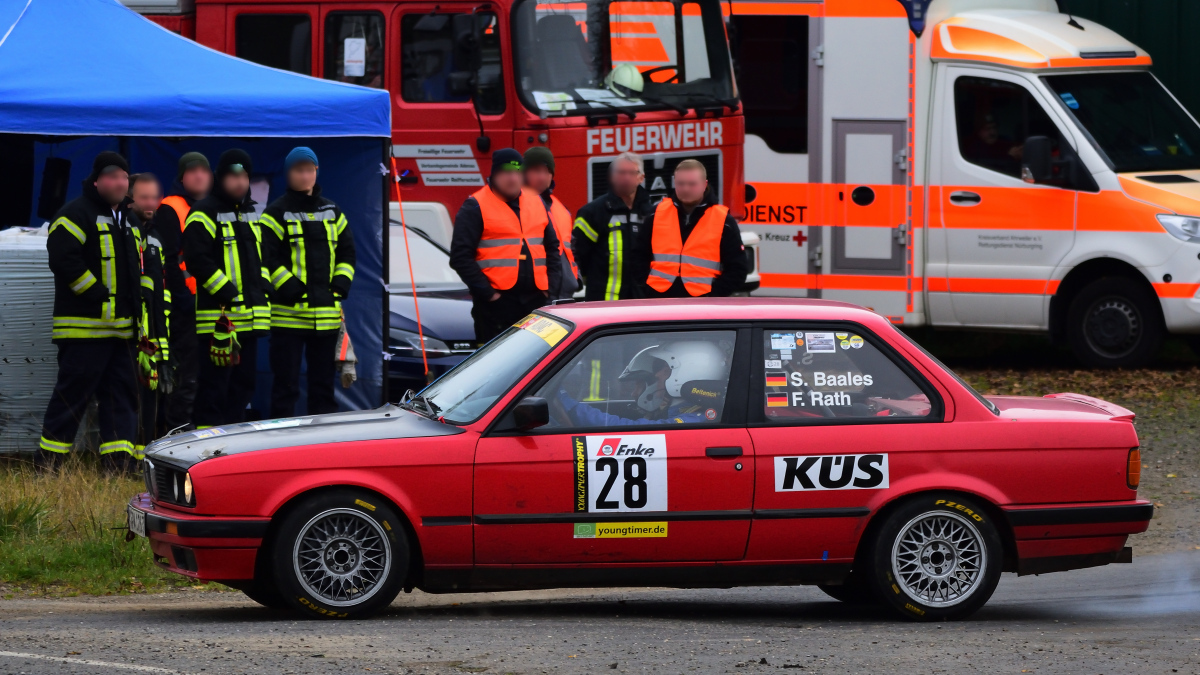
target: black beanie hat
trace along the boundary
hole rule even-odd
[[[193,151],[183,154],[180,158],[177,165],[177,173],[176,180],[181,181],[185,172],[191,168],[198,166],[202,166],[208,169],[211,169],[208,159],[200,152]]]
[[[526,169],[535,166],[546,166],[551,174],[555,174],[555,162],[553,154],[550,149],[542,146],[533,146],[526,150],[524,157],[524,165]]]
[[[495,176],[498,172],[506,170],[519,171],[523,168],[523,159],[521,154],[513,148],[504,148],[495,151],[492,155],[491,176]]]
[[[238,172],[252,173],[252,163],[250,155],[245,151],[238,148],[234,148],[225,151],[220,155],[215,173],[218,181],[228,174]],[[235,171],[234,167],[240,165],[240,171]]]
[[[128,174],[130,169],[127,161],[123,156],[116,152],[110,151],[105,151],[98,154],[94,159],[92,171],[87,180],[88,183],[95,182],[104,170],[109,167],[116,167],[123,170]]]

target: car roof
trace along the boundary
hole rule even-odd
[[[542,311],[570,322],[583,329],[604,325],[622,323],[685,321],[847,321],[873,326],[878,330],[886,319],[868,309],[845,302],[810,299],[741,297],[737,298],[702,298],[635,300],[571,303],[547,306]]]

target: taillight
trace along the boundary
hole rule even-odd
[[[1127,468],[1127,484],[1130,489],[1137,489],[1140,482],[1141,466],[1140,447],[1135,447],[1129,450]]]

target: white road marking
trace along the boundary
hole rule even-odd
[[[111,662],[36,654],[5,651],[0,651],[0,657],[5,657],[34,659],[73,664],[120,669],[151,673],[160,673],[174,675],[182,675],[179,671],[162,668],[132,664]]]

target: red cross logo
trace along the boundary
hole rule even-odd
[[[803,246],[808,239],[804,233],[801,231],[796,235],[792,239],[797,242],[797,246],[799,247]]]

